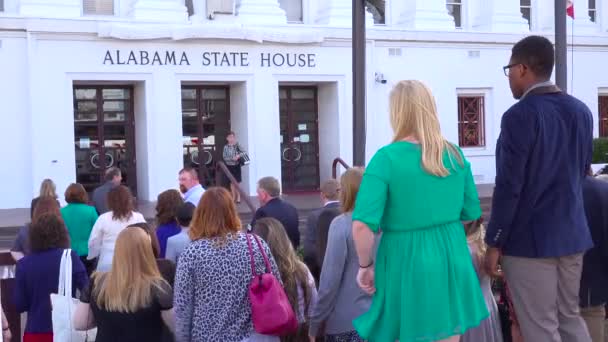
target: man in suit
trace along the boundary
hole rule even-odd
[[[251,225],[253,227],[257,219],[265,217],[271,217],[276,219],[282,223],[294,248],[297,249],[300,243],[299,220],[297,210],[294,206],[280,198],[281,191],[279,181],[273,177],[264,177],[258,181],[257,195],[261,206],[256,212],[252,220]]]
[[[95,207],[99,216],[109,211],[107,204],[107,198],[108,194],[112,189],[121,184],[122,180],[121,170],[116,167],[111,167],[106,170],[104,180],[105,178],[105,183],[99,187],[95,189],[92,196],[92,200]]]
[[[593,241],[595,246],[585,253],[581,280],[580,297],[581,314],[586,323],[593,342],[605,342],[604,322],[606,314],[605,305],[608,301],[608,182],[593,177],[590,169],[589,175],[583,182],[583,195],[586,215]]]
[[[593,246],[584,211],[582,185],[591,162],[593,121],[590,110],[584,103],[560,90],[550,80],[554,62],[553,44],[547,39],[539,36],[528,36],[515,45],[508,65],[504,67],[514,97],[519,100],[502,117],[500,134],[496,148],[496,177],[491,216],[485,240],[489,246],[486,256],[486,271],[492,275],[499,275],[498,262],[502,255],[501,262],[524,340],[550,342],[589,342],[590,337],[579,311],[579,289],[584,252]]]
[[[340,184],[336,179],[331,179],[324,182],[321,186],[321,191],[320,195],[323,206],[311,212],[307,219],[307,228],[304,243],[304,261],[307,265],[313,276],[318,280],[321,265],[318,265],[317,261],[317,250],[316,245],[317,241],[319,216],[324,209],[333,209],[337,210],[339,207],[339,202],[338,200],[340,188]]]

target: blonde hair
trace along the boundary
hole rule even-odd
[[[340,196],[340,200],[341,208],[342,212],[351,212],[354,210],[356,199],[362,179],[364,171],[364,169],[360,167],[354,167],[349,169],[341,176],[340,181],[341,187]]]
[[[485,238],[485,228],[482,222],[481,218],[474,221],[468,222],[464,224],[465,228],[465,233],[467,238],[467,242],[475,247],[476,251],[476,257],[480,259],[484,257],[487,249],[487,246],[484,240]]]
[[[104,273],[95,273],[93,277],[98,286],[94,296],[98,305],[108,311],[117,312],[132,313],[149,305],[152,301],[152,288],[156,287],[161,290],[160,284],[164,281],[160,274],[152,249],[149,235],[140,227],[129,227],[120,232],[117,239],[111,271]]]
[[[444,154],[447,150],[451,161],[454,156],[462,167],[463,162],[458,149],[444,138],[441,133],[435,100],[429,88],[421,82],[416,80],[404,80],[396,84],[390,94],[390,120],[394,135],[393,142],[399,141],[409,136],[413,136],[419,141],[422,152],[422,166],[425,171],[436,176],[447,177],[450,173],[444,164]]]
[[[309,281],[309,271],[306,265],[299,259],[287,234],[283,225],[278,220],[268,217],[257,220],[253,228],[253,232],[263,239],[267,244],[278,267],[286,294],[291,305],[295,312],[298,312],[298,287],[302,287],[304,298],[305,314],[308,322],[308,310],[312,298],[312,294],[308,285]]]
[[[58,196],[56,192],[56,187],[54,183],[51,179],[44,179],[42,183],[41,183],[39,196],[42,197],[47,197],[58,198]]]

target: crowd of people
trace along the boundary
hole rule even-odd
[[[301,257],[297,254],[301,242],[297,208],[282,199],[279,181],[271,176],[258,180],[257,194],[260,204],[250,224],[243,224],[237,210],[238,188],[201,187],[196,170],[186,168],[179,172],[179,190],[167,190],[158,195],[154,224],[149,224],[137,210],[130,190],[121,184],[120,169],[108,169],[105,183],[93,193],[91,204],[81,184],[71,184],[64,193],[67,206],[60,208],[53,181],[44,180],[39,197],[32,201],[31,222],[20,229],[11,252],[17,261],[15,302],[19,311],[28,313],[23,342],[54,341],[49,295],[56,292],[62,251],[71,248],[73,295],[81,299],[72,318],[75,330],[96,329],[96,341],[204,342],[311,341],[343,342],[374,341],[449,341],[482,342],[523,341],[604,342],[603,329],[608,290],[608,184],[590,176],[592,120],[588,107],[550,82],[554,53],[552,44],[544,37],[530,36],[515,44],[509,64],[504,69],[517,103],[504,114],[497,146],[497,176],[491,216],[486,233],[481,217],[482,212],[470,165],[461,149],[443,138],[432,91],[420,81],[400,81],[390,93],[390,120],[394,133],[393,141],[376,152],[366,168],[350,168],[337,180],[326,180],[320,188],[323,206],[308,216]],[[511,313],[509,329],[502,323],[491,285],[494,277],[506,283]],[[260,322],[260,304],[277,311],[273,318],[287,322],[277,333],[268,333],[268,322]],[[233,134],[224,155],[235,169],[239,149]],[[275,279],[281,288],[271,288]]]

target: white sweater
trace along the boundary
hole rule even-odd
[[[88,243],[89,253],[87,259],[91,260],[99,256],[97,271],[109,271],[111,267],[117,237],[119,233],[129,225],[137,223],[146,222],[142,214],[133,211],[131,218],[127,220],[114,220],[112,216],[113,212],[108,212],[99,216],[99,217],[93,227]]]

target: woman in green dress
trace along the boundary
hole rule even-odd
[[[419,81],[400,81],[390,94],[390,119],[394,134],[393,142],[377,151],[366,169],[353,213],[353,233],[360,264],[357,280],[363,290],[374,295],[370,311],[355,319],[354,325],[360,336],[366,340],[384,342],[456,341],[468,329],[476,326],[489,315],[469,253],[462,221],[475,220],[481,216],[480,203],[469,165],[460,149],[445,140],[441,133],[435,102],[430,90]],[[374,233],[381,231],[383,235],[375,259],[372,253]]]

